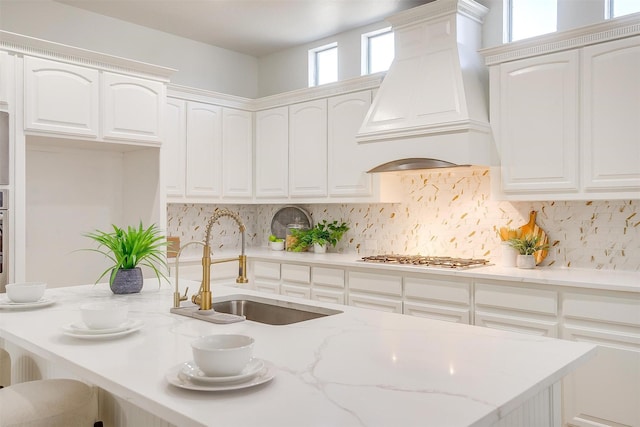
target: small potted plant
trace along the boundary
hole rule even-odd
[[[344,222],[340,223],[337,221],[330,222],[323,220],[315,225],[314,227],[308,230],[294,230],[297,238],[297,244],[291,248],[292,251],[302,251],[312,245],[315,253],[326,253],[327,245],[329,244],[335,247],[338,242],[349,229],[348,225]]]
[[[526,269],[534,268],[536,264],[534,254],[539,251],[548,249],[549,244],[539,244],[539,236],[530,234],[519,238],[513,238],[508,241],[511,247],[513,247],[518,253],[516,261],[516,266],[519,268],[528,268]]]
[[[279,238],[273,234],[269,236],[269,247],[271,250],[278,251],[282,251],[284,248],[284,239],[280,238]]]
[[[113,231],[107,232],[98,230],[84,235],[99,244],[96,249],[85,249],[103,254],[112,261],[112,265],[99,276],[96,283],[109,273],[109,284],[112,291],[117,294],[139,293],[143,285],[143,275],[139,265],[143,265],[152,269],[160,283],[160,277],[168,280],[160,268],[168,270],[165,258],[165,249],[168,243],[165,237],[154,223],[145,229],[141,221],[138,228],[128,226],[126,230],[112,224]]]

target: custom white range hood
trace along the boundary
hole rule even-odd
[[[481,47],[482,20],[488,9],[472,0],[438,0],[403,12],[386,19],[392,24],[395,35],[395,58],[380,87],[357,135],[357,142],[383,144],[384,148],[371,150],[378,159],[374,165],[404,158],[429,158],[460,165],[491,165],[496,163],[493,142],[488,121],[488,72],[478,51]],[[394,158],[389,158],[389,153],[393,153]]]

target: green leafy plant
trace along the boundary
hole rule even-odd
[[[299,252],[303,251],[308,247],[314,244],[325,245],[330,244],[335,247],[338,242],[349,229],[348,225],[344,222],[338,224],[338,221],[328,222],[324,220],[315,225],[314,227],[308,230],[296,229],[291,230],[292,235],[298,240],[289,248],[287,250],[295,252]]]
[[[548,249],[549,245],[547,244],[539,244],[539,236],[530,234],[520,238],[513,238],[508,240],[510,246],[517,250],[520,255],[532,255],[536,252]]]
[[[131,269],[141,265],[149,267],[153,270],[159,282],[161,277],[168,280],[160,268],[168,269],[165,257],[165,248],[168,243],[165,237],[154,223],[145,229],[141,221],[138,228],[128,226],[126,230],[112,224],[113,232],[108,232],[97,230],[83,235],[99,243],[98,249],[85,249],[103,254],[114,263],[97,278],[96,283],[100,281],[107,273],[111,271],[109,282],[111,286],[119,269]]]

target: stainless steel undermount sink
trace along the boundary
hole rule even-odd
[[[217,312],[239,315],[245,316],[247,320],[273,325],[287,325],[313,319],[342,313],[342,311],[279,300],[246,295],[231,295],[229,296],[214,298],[212,308]]]

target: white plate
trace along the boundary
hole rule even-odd
[[[253,358],[240,374],[231,376],[219,376],[215,377],[211,376],[206,376],[193,361],[185,362],[181,371],[181,373],[187,376],[191,380],[199,383],[216,384],[235,382],[248,379],[261,371],[264,366],[264,362],[260,359]]]
[[[72,337],[81,339],[94,340],[111,338],[123,336],[130,334],[137,331],[143,327],[144,322],[140,320],[136,320],[135,322],[126,329],[118,332],[106,333],[86,333],[71,329],[68,327],[63,329],[65,335]]]
[[[22,309],[29,308],[44,307],[52,304],[55,302],[52,298],[48,298],[44,297],[37,301],[33,302],[24,303],[20,303],[14,302],[5,297],[5,298],[0,299],[0,309]]]
[[[73,332],[81,334],[107,334],[119,332],[124,331],[133,327],[136,327],[140,320],[132,319],[128,319],[127,321],[118,327],[102,329],[96,329],[88,328],[85,324],[81,322],[73,323],[68,326],[63,328],[64,329],[69,332]]]
[[[268,382],[274,378],[276,369],[270,362],[264,361],[264,366],[260,372],[253,376],[243,381],[239,381],[230,383],[208,384],[197,383],[182,373],[184,367],[184,363],[175,366],[168,371],[165,376],[166,380],[171,384],[177,387],[190,390],[203,391],[224,391],[242,389],[256,386]]]

